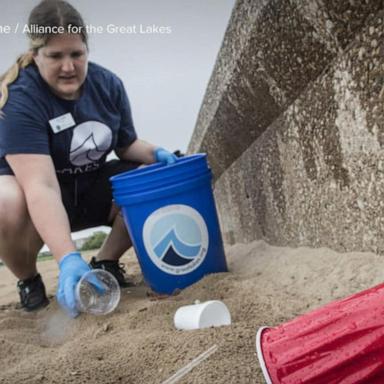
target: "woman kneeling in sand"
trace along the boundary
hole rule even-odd
[[[122,81],[110,71],[88,60],[88,48],[86,27],[80,14],[68,2],[56,0],[44,0],[33,9],[29,18],[30,51],[20,57],[1,79],[0,120],[0,258],[19,280],[17,285],[22,306],[28,311],[36,310],[48,304],[44,285],[36,267],[37,254],[45,242],[58,262],[59,270],[57,298],[61,306],[73,317],[77,316],[74,292],[77,282],[91,268],[103,268],[114,274],[121,286],[126,284],[118,259],[132,245],[118,209],[113,203],[109,179],[113,175],[134,168],[141,164],[149,164],[157,161],[169,164],[175,162],[175,155],[166,150],[138,139],[132,122],[130,106]],[[77,250],[71,238],[71,232],[100,225],[112,226],[112,230],[96,257],[88,265]],[[120,160],[106,161],[106,156],[113,150]]]

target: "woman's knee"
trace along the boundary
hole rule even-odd
[[[21,228],[29,224],[30,220],[24,194],[14,176],[0,176],[0,229],[2,233],[7,232],[12,232]]]

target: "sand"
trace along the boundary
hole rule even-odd
[[[264,325],[274,326],[337,299],[373,286],[384,281],[384,271],[382,257],[371,253],[337,253],[329,249],[285,248],[270,246],[261,240],[250,244],[238,244],[226,247],[226,251],[230,272],[208,276],[182,292],[178,295],[159,300],[148,295],[149,290],[143,281],[133,252],[129,252],[122,258],[130,275],[137,285],[123,290],[121,303],[115,312],[102,318],[84,314],[74,320],[66,317],[53,299],[48,307],[35,313],[26,313],[17,308],[18,297],[15,288],[16,280],[5,267],[0,267],[0,383],[96,383],[162,383],[196,357],[214,345],[218,347],[217,351],[181,379],[178,383],[264,383],[257,359],[255,348],[255,337],[257,329]],[[196,300],[204,301],[218,298],[228,306],[232,316],[232,325],[195,331],[177,331],[173,325],[173,315],[178,307],[192,303]],[[41,261],[38,266],[46,284],[49,295],[53,297],[56,287],[57,267],[53,261]]]

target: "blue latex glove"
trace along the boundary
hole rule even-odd
[[[59,262],[59,267],[60,271],[59,276],[58,287],[56,295],[58,302],[71,317],[77,317],[79,313],[76,307],[75,289],[78,282],[84,274],[91,270],[88,265],[82,258],[79,252],[73,252],[64,256]]]
[[[161,148],[156,148],[154,151],[154,155],[156,162],[160,162],[165,164],[168,165],[173,164],[176,162],[177,158],[178,157],[174,154],[160,147]]]

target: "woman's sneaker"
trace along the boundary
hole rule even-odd
[[[98,261],[97,262],[96,257],[92,257],[92,258],[89,264],[92,269],[102,269],[107,271],[111,273],[116,279],[121,287],[129,287],[134,285],[130,282],[125,279],[125,272],[126,272],[123,266],[123,264],[120,264],[119,261],[107,260],[102,260]]]
[[[50,303],[46,295],[45,287],[40,274],[38,274],[34,277],[29,279],[23,280],[18,281],[17,287],[20,297],[21,306],[28,312],[37,310],[46,306]]]

